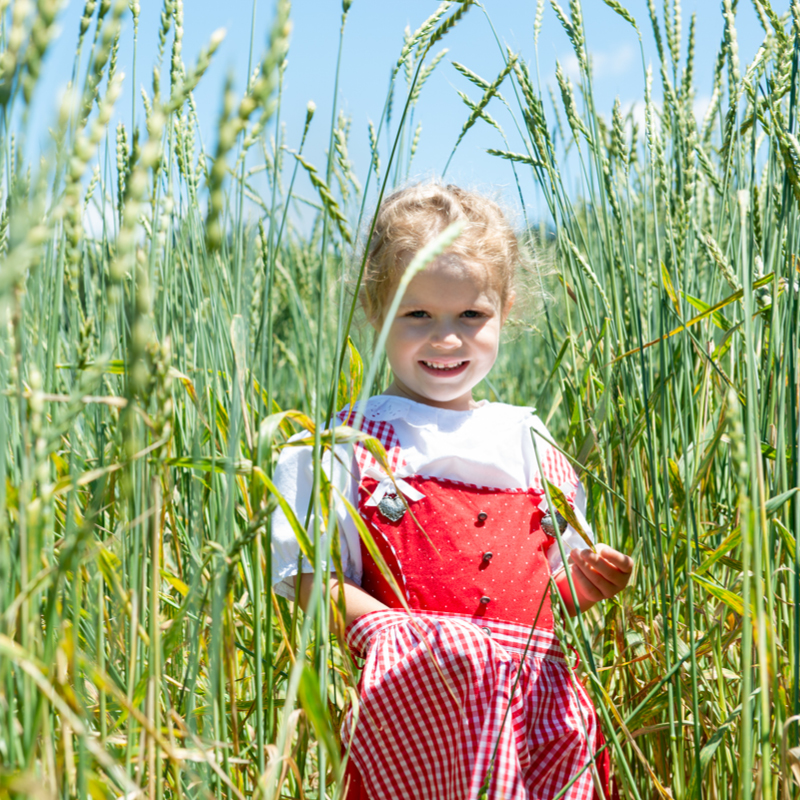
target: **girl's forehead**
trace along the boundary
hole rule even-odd
[[[492,286],[492,279],[491,270],[479,263],[468,261],[457,255],[449,254],[443,254],[422,270],[418,275],[427,277],[473,284],[477,288],[486,288]]]
[[[454,290],[458,287],[461,291],[467,290],[476,294],[486,294],[492,296],[502,296],[502,287],[498,285],[496,277],[488,267],[479,263],[469,262],[457,256],[446,254],[437,259],[417,274],[411,282],[409,290],[416,284],[421,289],[423,285],[433,283],[450,284]]]

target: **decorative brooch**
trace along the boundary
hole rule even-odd
[[[556,535],[555,525],[552,517],[548,514],[541,519],[541,527],[544,532],[551,537],[555,537]],[[555,520],[562,535],[568,526],[567,521],[559,512],[555,512]]]
[[[403,517],[406,512],[406,506],[402,498],[396,494],[387,492],[380,500],[378,504],[378,509],[385,518],[393,522],[397,522]]]

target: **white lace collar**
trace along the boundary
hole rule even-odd
[[[365,404],[356,403],[355,411],[364,411],[364,418],[371,421],[383,421],[388,422],[399,419],[412,426],[426,426],[433,425],[447,428],[457,427],[466,422],[498,414],[504,416],[510,414],[518,418],[529,417],[535,413],[533,408],[516,406],[484,400],[480,401],[476,408],[462,411],[441,408],[417,402],[407,398],[389,395],[377,395],[369,398]]]

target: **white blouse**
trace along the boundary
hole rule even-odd
[[[369,399],[365,405],[365,420],[390,422],[400,445],[404,464],[394,472],[398,479],[413,475],[454,480],[474,485],[502,489],[527,489],[538,484],[539,472],[530,429],[537,434],[537,450],[542,464],[553,441],[544,424],[530,408],[484,401],[474,410],[454,411],[418,403],[402,397],[379,395]],[[272,480],[303,525],[309,510],[313,480],[312,446],[289,446],[282,451]],[[273,583],[277,594],[293,599],[300,550],[289,520],[279,508],[272,517]],[[344,576],[360,585],[362,574],[361,548],[357,528],[341,499],[334,503]],[[329,450],[324,456],[323,467],[332,484],[356,507],[358,502],[358,471],[355,467],[352,445],[336,445],[335,458]],[[586,532],[594,536],[584,517],[586,500],[584,488],[578,483],[574,505],[576,516]],[[583,539],[570,525],[563,536],[565,551],[583,547]],[[554,544],[547,553],[551,568],[555,572],[563,564],[559,548]],[[313,573],[313,566],[303,556],[300,571]],[[309,438],[309,433],[293,436],[291,442]],[[308,529],[312,532],[314,523],[312,509]],[[324,527],[321,545],[327,553]]]

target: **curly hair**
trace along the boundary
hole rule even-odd
[[[380,322],[388,305],[393,289],[403,270],[417,252],[455,221],[465,222],[462,233],[443,255],[455,256],[465,264],[483,269],[491,285],[498,292],[503,308],[514,294],[515,278],[523,263],[523,252],[515,233],[498,204],[484,196],[455,186],[428,182],[410,186],[392,194],[380,206],[372,236],[367,245],[367,257],[359,298],[368,320]]]

